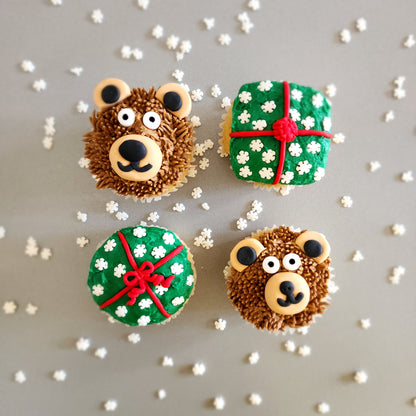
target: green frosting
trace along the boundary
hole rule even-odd
[[[161,302],[165,310],[171,315],[176,314],[183,306],[192,293],[194,285],[194,271],[191,262],[188,257],[188,250],[173,232],[160,227],[150,226],[127,227],[118,231],[124,235],[138,268],[146,261],[155,264],[179,246],[184,246],[181,252],[164,264],[155,270],[153,274],[163,275],[167,279],[171,274],[175,276],[168,289],[160,285],[156,286],[150,282],[149,287]],[[128,259],[117,231],[95,252],[90,265],[88,280],[88,285],[95,301],[99,306],[125,288],[123,277],[126,272],[133,270]],[[139,325],[143,326],[162,322],[167,319],[160,311],[146,291],[139,295],[133,305],[126,304],[130,299],[127,293],[103,309],[118,321],[132,326]]]
[[[270,81],[244,84],[240,89],[232,107],[232,132],[264,130],[272,130],[273,123],[284,117],[284,88],[282,82]],[[280,152],[280,142],[272,136],[259,136],[257,137],[232,137],[230,141],[230,154],[232,168],[237,177],[244,180],[269,184],[273,183],[277,171]],[[286,150],[282,174],[279,183],[286,185],[301,185],[313,183],[319,180],[324,176],[330,144],[330,140],[322,136],[297,136],[295,140],[286,144]],[[295,122],[299,130],[314,130],[330,132],[331,126],[330,105],[321,93],[311,88],[289,82],[291,96],[289,118]]]

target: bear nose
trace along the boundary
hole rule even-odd
[[[130,162],[137,162],[141,160],[146,156],[147,152],[146,146],[139,141],[135,140],[125,140],[119,147],[119,152],[122,157]]]
[[[293,304],[295,305],[302,301],[303,297],[304,299],[304,294],[300,291],[295,297],[294,294],[295,287],[293,283],[289,281],[283,281],[280,285],[279,289],[280,289],[281,294],[286,295],[286,300],[284,300],[280,298],[277,299],[278,304],[283,307],[287,307]]]
[[[293,294],[294,288],[294,286],[292,282],[288,281],[285,281],[280,284],[280,289],[281,293],[287,296]]]

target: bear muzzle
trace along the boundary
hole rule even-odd
[[[302,312],[308,305],[310,298],[310,290],[308,285],[304,278],[297,273],[289,272],[280,272],[271,277],[266,284],[265,289],[265,300],[270,309],[279,314],[284,315],[293,315]]]
[[[137,182],[142,181],[146,181],[156,176],[162,164],[163,155],[160,148],[154,140],[144,135],[140,135],[130,134],[117,139],[112,145],[109,152],[109,157],[112,168],[118,176],[124,179]]]

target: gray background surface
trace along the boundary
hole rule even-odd
[[[415,168],[416,48],[404,49],[401,41],[415,30],[416,3],[412,0],[382,1],[299,0],[290,2],[261,0],[261,10],[249,11],[246,1],[171,1],[151,0],[147,11],[141,10],[133,0],[63,0],[63,7],[54,7],[46,0],[0,2],[1,99],[0,222],[8,232],[0,242],[0,303],[14,299],[20,307],[13,316],[0,312],[0,406],[2,415],[102,415],[102,403],[111,398],[118,400],[117,415],[155,415],[212,414],[212,398],[222,394],[226,400],[225,415],[314,415],[317,402],[328,401],[333,415],[413,415],[412,398],[416,396],[415,335],[415,184],[400,182],[400,172]],[[326,177],[319,183],[297,189],[286,197],[263,191],[235,178],[226,159],[221,159],[214,149],[206,153],[211,164],[177,192],[157,202],[144,204],[116,196],[109,190],[97,190],[88,171],[77,166],[83,151],[82,135],[91,129],[87,116],[93,108],[92,89],[101,79],[112,76],[124,79],[131,87],[159,85],[174,80],[170,74],[175,68],[181,68],[191,89],[200,88],[206,93],[204,99],[192,107],[203,123],[195,132],[200,142],[208,137],[216,142],[221,118],[221,98],[210,97],[209,88],[218,82],[224,95],[233,99],[242,83],[265,79],[293,81],[320,89],[332,82],[339,88],[333,102],[333,131],[346,134],[345,144],[332,146]],[[227,299],[222,271],[232,245],[251,232],[275,224],[289,224],[324,232],[331,243],[337,284],[341,287],[328,311],[305,335],[277,336],[258,331],[242,320]],[[159,225],[172,229],[188,243],[195,257],[198,273],[196,292],[178,319],[165,326],[138,328],[142,341],[134,346],[125,339],[132,330],[119,324],[110,324],[93,302],[86,285],[89,263],[97,244],[118,229],[145,220],[150,211],[159,211]],[[179,63],[163,43],[171,33],[192,41],[192,52]],[[251,222],[245,231],[236,230],[235,221],[246,213],[252,200],[262,200],[265,209],[257,222]],[[51,247],[54,255],[48,262],[23,255],[27,237],[34,236],[41,247]],[[57,130],[52,151],[42,148],[44,118],[54,115]],[[203,227],[212,227],[215,246],[209,251],[193,246],[193,239]],[[312,355],[303,358],[281,348],[286,339],[312,347]],[[105,211],[106,202],[115,199],[130,218],[123,223]],[[144,51],[143,61],[121,60],[120,48],[126,44]],[[392,98],[393,78],[404,74],[407,97],[399,101]],[[255,27],[248,36],[240,32],[237,14],[247,10]],[[392,266],[405,265],[406,273],[398,287],[387,282]],[[90,338],[92,347],[86,352],[77,351],[74,344],[80,336]],[[357,385],[351,375],[361,368],[369,374],[368,384]],[[203,377],[193,377],[191,367],[197,361],[203,361],[208,369]],[[353,29],[356,17],[366,17],[369,30],[360,34]],[[392,236],[390,226],[396,222],[405,224],[407,231],[403,237]],[[25,73],[19,68],[22,59],[31,59],[36,65],[35,73]],[[98,7],[104,14],[103,25],[92,24],[89,14]],[[349,28],[353,38],[348,46],[339,42],[338,31]],[[33,81],[42,78],[48,82],[47,90],[37,94],[31,87]],[[232,40],[230,47],[221,47],[216,40],[220,33],[230,33]],[[249,405],[246,397],[256,391],[264,400],[259,407]],[[158,23],[166,30],[162,40],[151,38],[150,31]],[[58,384],[50,375],[59,368],[67,372],[67,381]],[[339,197],[350,194],[355,202],[351,209],[341,208]],[[215,331],[213,321],[220,316],[228,321],[225,332]],[[78,114],[75,107],[79,99],[91,104],[88,114]],[[246,356],[254,350],[260,352],[259,364],[250,366]],[[13,375],[23,369],[28,379],[23,385],[13,382]],[[29,316],[24,310],[28,301],[40,307],[36,316]],[[104,361],[93,356],[94,349],[103,346],[109,350]],[[203,17],[215,17],[215,29],[207,31],[202,23]],[[350,261],[354,250],[361,250],[366,259],[358,264]],[[397,117],[390,124],[382,121],[384,112],[393,109]],[[196,185],[203,189],[203,198],[194,201],[190,193]],[[74,243],[83,234],[91,240],[83,250]],[[366,164],[376,159],[383,167],[371,174]],[[369,317],[373,326],[364,332],[357,320]],[[160,366],[163,355],[174,357],[174,367]],[[184,214],[171,211],[177,201],[187,205]],[[76,220],[77,210],[89,213],[86,224]],[[79,78],[68,71],[76,65],[85,70]],[[167,399],[159,401],[154,393],[164,387]],[[205,212],[199,205],[207,201],[212,208]]]

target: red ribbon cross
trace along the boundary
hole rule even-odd
[[[248,131],[231,132],[229,137],[247,137],[270,136],[274,136],[280,143],[280,148],[279,161],[277,170],[273,185],[278,183],[282,174],[286,150],[286,143],[293,141],[298,136],[322,136],[329,139],[333,137],[333,135],[324,131],[310,130],[298,130],[296,123],[293,120],[289,119],[290,99],[290,87],[288,81],[283,81],[284,93],[284,117],[274,122],[272,126],[272,130]]]
[[[140,267],[138,267],[124,235],[120,232],[117,232],[124,249],[129,262],[133,270],[125,273],[123,279],[126,287],[99,306],[102,310],[127,293],[130,299],[130,300],[125,303],[128,305],[133,305],[140,294],[147,292],[162,314],[167,318],[171,316],[164,308],[158,297],[153,292],[149,285],[150,282],[154,285],[160,285],[166,288],[170,287],[170,285],[175,276],[173,275],[166,278],[164,276],[156,274],[152,274],[154,271],[180,253],[183,249],[183,245],[178,246],[171,252],[160,260],[155,265],[148,261],[143,262]]]

